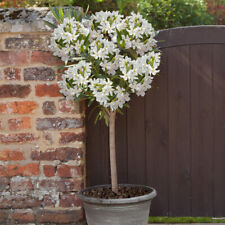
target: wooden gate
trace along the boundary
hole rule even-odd
[[[154,187],[158,192],[157,198],[153,201],[151,215],[159,216],[225,216],[225,26],[201,26],[197,27],[188,27],[165,30],[160,32],[158,36],[162,53],[161,73],[153,82],[153,87],[145,98],[133,97],[130,106],[123,116],[118,116],[116,126],[116,138],[119,182],[145,184]],[[86,123],[87,131],[87,185],[109,183],[109,166],[108,131],[103,121],[94,126],[93,117]]]

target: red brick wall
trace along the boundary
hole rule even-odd
[[[77,194],[84,184],[84,111],[80,105],[73,103],[67,103],[59,93],[56,74],[57,72],[56,66],[62,64],[57,58],[53,57],[51,53],[47,51],[49,32],[23,33],[12,33],[0,33],[0,224],[76,224],[81,224],[82,218],[81,202],[77,199]]]

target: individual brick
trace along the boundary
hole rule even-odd
[[[63,148],[57,148],[56,151],[56,159],[61,161],[62,162],[72,160],[80,160],[82,157],[82,152],[81,148],[61,147]]]
[[[29,191],[34,190],[34,187],[32,182],[29,178],[21,177],[15,177],[11,178],[10,184],[10,188],[12,192],[25,191]]]
[[[43,51],[33,51],[32,54],[31,59],[31,63],[39,63],[51,66],[64,65],[64,63],[58,58],[54,56],[53,56],[51,52]]]
[[[17,194],[15,195],[5,196],[1,196],[0,199],[0,209],[25,209],[29,208],[40,207],[41,203],[41,202],[38,198],[31,196],[21,196]]]
[[[82,180],[78,179],[63,178],[59,180],[48,180],[50,179],[43,180],[39,180],[37,181],[37,185],[41,191],[49,190],[53,190],[57,192],[76,192],[80,191],[83,186],[83,184]]]
[[[19,114],[28,114],[33,113],[36,108],[38,107],[38,103],[37,103],[33,101],[26,101],[16,102],[18,101],[14,102],[8,103],[6,105],[7,111],[8,113]],[[0,103],[0,107],[1,109],[1,105]],[[4,106],[2,106],[3,108],[4,110]]]
[[[23,117],[21,118],[13,119],[9,119],[8,121],[9,129],[12,131],[20,131],[25,129],[29,129],[31,128],[30,117]]]
[[[55,176],[56,169],[55,166],[49,165],[44,165],[43,167],[44,175],[47,177],[51,177]]]
[[[84,135],[85,137],[84,133],[80,133],[68,132],[61,132],[60,135],[61,136],[59,140],[59,143],[62,144],[67,144],[77,141],[84,141]]]
[[[4,70],[4,74],[5,80],[20,80],[20,75],[21,69],[17,68],[7,68]]]
[[[45,131],[44,131],[42,136],[44,140],[47,145],[52,145],[54,143],[54,139],[52,133]]]
[[[0,51],[0,66],[10,66],[8,65],[15,66],[22,66],[28,64],[28,58],[29,56],[27,51]]]
[[[8,212],[4,210],[0,210],[0,224],[5,224],[3,225],[7,224],[7,221],[9,216]]]
[[[31,133],[18,133],[16,134],[0,134],[0,143],[6,144],[19,143],[17,144],[22,143],[32,142],[39,139],[40,138]]]
[[[82,217],[82,211],[80,210],[72,210],[68,211],[68,210],[63,211],[63,210],[58,211],[54,210],[55,211],[45,210],[40,210],[37,214],[37,222],[40,223],[49,223],[62,224],[73,223],[73,224],[79,221]]]
[[[57,174],[59,177],[70,178],[78,177],[82,175],[81,172],[82,172],[81,167],[75,166],[65,165],[65,164],[63,165],[59,165],[57,168]]]
[[[28,176],[39,175],[40,173],[40,165],[37,163],[29,163],[31,164],[27,164],[23,166],[21,166],[21,172],[22,176]]]
[[[11,84],[3,84],[5,85],[0,85],[0,98],[4,98],[15,97],[22,98],[26,97],[30,94],[31,90],[31,89],[30,85],[23,85],[13,84],[15,85]]]
[[[0,166],[0,177],[6,177],[23,176],[30,176],[39,175],[40,173],[40,171],[39,164],[35,163],[30,163],[32,164],[20,165],[12,165]]]
[[[29,209],[25,209],[27,210],[16,210],[11,213],[11,216],[12,220],[16,223],[14,224],[21,223],[31,223],[35,221],[35,217],[33,211]]]
[[[81,201],[77,196],[76,194],[61,194],[60,197],[60,207],[77,207],[82,206],[82,202]]]
[[[81,111],[81,109],[80,104],[73,101],[69,101],[65,99],[60,99],[58,102],[59,110],[60,112],[65,113],[72,113],[70,114],[76,113],[80,113]]]
[[[3,161],[17,161],[24,160],[25,158],[23,152],[12,150],[7,149],[5,150],[1,150],[0,153],[0,160]]]
[[[54,149],[50,149],[47,151],[32,151],[31,156],[32,160],[40,161],[41,160],[51,161],[56,160],[62,161],[77,160],[81,159],[82,155],[82,150],[79,148],[63,147],[61,148]]]
[[[49,195],[51,194],[47,195],[47,194],[43,196],[43,202],[42,203],[43,207],[50,207],[55,208],[55,204],[56,205],[58,201],[59,200],[54,197],[56,196]],[[58,195],[57,197],[58,199]]]
[[[4,103],[0,103],[0,113],[7,113],[8,111],[7,106],[8,105]]]
[[[44,114],[47,115],[54,115],[56,112],[56,107],[54,102],[52,101],[47,101],[43,103],[42,109]]]
[[[0,180],[0,192],[8,191],[10,182],[9,178],[3,177],[1,177]]]
[[[62,96],[59,92],[60,90],[58,85],[56,84],[46,85],[48,84],[38,84],[37,86],[36,84],[35,90],[36,96],[41,97],[47,96],[48,97],[58,97]]]
[[[53,81],[55,78],[55,73],[53,69],[48,67],[34,67],[30,68],[25,68],[24,71],[24,80],[27,81],[35,80],[46,81]]]
[[[34,160],[38,161],[45,160],[49,161],[56,160],[56,155],[54,150],[49,150],[47,151],[32,151],[31,155],[31,159]]]
[[[13,49],[11,50],[18,49],[29,49],[27,50],[34,49],[44,49],[46,44],[46,40],[45,40],[41,38],[35,37],[29,36],[31,37],[12,37],[6,38],[5,43],[6,49]]]
[[[83,119],[79,118],[65,118],[58,117],[54,118],[38,118],[36,121],[36,126],[37,130],[57,130],[68,129],[79,128],[83,126]]]

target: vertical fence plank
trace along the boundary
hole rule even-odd
[[[109,152],[108,139],[109,141],[108,134],[108,128],[105,124],[103,120],[102,121],[98,121],[97,124],[94,123],[96,114],[93,113],[89,119],[88,120],[88,116],[87,116],[86,123],[86,129],[90,132],[87,132],[87,136],[86,147],[88,150],[86,154],[87,166],[87,185],[109,184]],[[91,109],[93,108],[88,108],[87,111],[87,115],[89,115],[90,115]]]
[[[214,154],[214,194],[215,216],[225,216],[225,45],[213,45],[213,62],[214,84],[214,149],[215,147]]]
[[[144,98],[135,96],[132,96],[132,100],[130,106],[130,107],[127,111],[127,119],[128,123],[127,124],[128,146],[128,182],[131,183],[145,184],[146,176],[145,177],[146,172],[145,157],[146,159],[145,144],[145,136],[144,113]]]
[[[168,91],[169,97],[169,173],[170,171],[169,178],[170,182],[169,189],[169,211],[170,216],[187,216],[191,214],[191,209],[190,192],[191,188],[190,175],[190,161],[191,157],[190,152],[190,88],[189,47],[187,46],[182,47],[170,48],[168,58],[168,71],[169,87]]]
[[[161,215],[168,215],[168,186],[169,182],[168,175],[168,99],[167,90],[168,86],[167,67],[167,49],[162,50],[162,62],[160,66],[160,74],[154,78],[153,86],[145,98],[145,123],[146,129],[145,133],[146,139],[146,167],[147,179],[146,184],[153,187],[157,190],[158,195],[153,202],[151,209],[151,214],[160,216]]]
[[[212,46],[200,45],[190,46],[191,50],[190,58],[191,60],[190,66],[191,64],[191,130],[192,168],[192,216],[210,216],[213,212],[213,173],[212,175],[213,167],[213,124],[212,81]]]
[[[152,89],[145,98],[132,96],[131,107],[125,111],[125,116],[117,116],[116,129],[116,139],[119,182],[145,184],[155,187],[159,193],[153,203],[151,215],[168,216],[224,216],[225,208],[225,114],[225,46],[221,39],[216,37],[214,32],[224,33],[223,28],[213,27],[211,32],[208,26],[205,30],[209,37],[209,43],[197,39],[203,34],[196,32],[201,28],[185,28],[163,31],[165,35],[165,41],[170,40],[164,47],[161,68],[161,74],[154,80]],[[91,120],[87,124],[87,173],[89,185],[106,183],[110,182],[109,177],[108,129],[103,122],[96,125]],[[183,32],[188,32],[189,43],[186,39],[183,46],[174,46],[177,42],[179,45],[185,36]],[[178,38],[171,42],[171,38],[177,32]],[[191,33],[193,31],[193,41]]]

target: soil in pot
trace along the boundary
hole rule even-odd
[[[87,191],[83,192],[84,195],[88,197],[100,198],[107,199],[119,199],[136,197],[145,195],[150,193],[151,192],[149,189],[142,187],[129,187],[123,186],[118,188],[118,194],[112,191],[111,187],[97,187]]]

